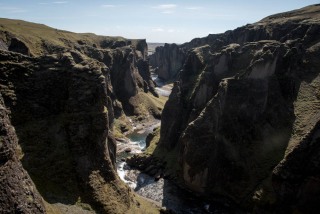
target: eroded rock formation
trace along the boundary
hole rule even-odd
[[[23,153],[22,162],[24,167],[31,176],[44,199],[50,203],[65,202],[72,204],[80,198],[107,212],[111,212],[112,208],[111,201],[106,200],[106,195],[112,195],[119,199],[120,206],[124,206],[123,211],[130,206],[130,198],[127,190],[118,179],[114,168],[115,154],[115,143],[110,132],[110,123],[107,111],[111,111],[108,96],[108,71],[106,66],[94,60],[83,61],[79,65],[74,62],[71,54],[65,53],[61,59],[51,56],[36,58],[29,58],[19,54],[1,51],[1,91],[19,137],[19,142]]]
[[[160,145],[170,149],[179,149],[178,159],[181,167],[181,177],[190,189],[208,196],[217,195],[224,196],[249,209],[261,209],[282,212],[319,210],[318,204],[319,198],[318,150],[315,146],[319,140],[318,132],[320,117],[319,93],[320,83],[320,65],[318,59],[320,53],[318,32],[320,32],[320,4],[294,11],[270,16],[256,23],[244,26],[231,31],[194,40],[178,47],[183,50],[187,48],[188,52],[177,82],[163,111],[161,128]]]
[[[61,212],[58,204],[73,205],[81,205],[87,209],[101,213],[139,213],[139,207],[130,190],[117,176],[115,166],[116,144],[112,132],[113,118],[126,114],[135,114],[142,105],[132,104],[136,96],[156,96],[147,61],[147,46],[145,40],[128,40],[121,38],[102,37],[89,34],[78,34],[52,29],[45,26],[21,21],[1,19],[0,38],[0,50],[1,134],[1,200],[1,209],[6,213],[28,213]],[[34,30],[29,34],[19,35],[15,27],[27,28],[31,26]],[[22,149],[17,155],[17,147]]]
[[[176,78],[178,73],[182,67],[184,61],[186,56],[186,53],[184,48],[180,47],[176,44],[166,44],[163,46],[157,47],[155,53],[150,56],[150,65],[154,68],[156,73],[157,73],[159,78],[166,81]]]
[[[28,174],[24,169],[19,159],[19,149],[17,136],[8,116],[8,111],[5,107],[3,99],[0,93],[0,178],[1,176],[0,185],[0,213],[43,213],[45,210],[41,197]]]

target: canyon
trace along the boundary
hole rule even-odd
[[[200,203],[196,213],[317,213],[320,209],[320,62],[320,5],[312,5],[298,10],[272,15],[261,20],[220,34],[213,34],[182,44],[153,44],[149,52],[146,40],[141,40],[73,33],[19,20],[0,19],[0,209],[1,213],[180,213],[174,207],[160,208],[168,203],[156,203],[142,191],[157,192],[146,185],[136,192],[123,182],[117,173],[118,163],[126,164],[135,170],[151,175],[160,185],[165,184],[180,194],[172,197],[184,197],[196,204],[205,200],[206,206]],[[144,140],[147,145],[136,154],[128,144],[139,130],[148,130]],[[151,75],[157,75],[157,82]]]

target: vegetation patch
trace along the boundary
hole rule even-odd
[[[170,177],[177,178],[177,176],[180,172],[180,167],[177,159],[178,155],[178,148],[176,147],[175,149],[171,150],[166,149],[166,148],[159,145],[160,133],[160,127],[158,127],[155,131],[154,129],[153,136],[154,136],[151,140],[149,146],[143,154],[147,157],[154,157],[159,160],[165,164],[165,174],[170,175]]]
[[[154,96],[150,93],[138,93],[137,95],[130,98],[129,101],[130,105],[133,106],[134,111],[133,115],[140,117],[137,119],[140,120],[147,118],[150,114],[157,119],[160,119],[162,110],[166,101],[168,100],[168,97],[161,96],[158,98]]]
[[[74,161],[72,157],[71,150],[68,144],[64,124],[65,117],[62,113],[61,115],[43,120],[31,121],[23,125],[16,128],[19,138],[19,142],[22,149],[21,160],[24,167],[28,172],[35,184],[37,188],[46,201],[53,203],[60,201],[75,204],[79,196],[80,191],[77,185],[77,176],[74,167]]]

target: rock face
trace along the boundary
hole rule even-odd
[[[8,48],[9,51],[11,51],[19,53],[30,56],[31,55],[30,52],[29,48],[26,45],[26,44],[21,41],[17,38],[12,38],[10,42],[10,44]]]
[[[319,203],[320,198],[319,195],[320,189],[319,178],[319,153],[320,149],[319,147],[320,125],[319,120],[311,131],[302,139],[300,144],[295,147],[287,156],[287,157],[280,162],[274,170],[272,180],[273,186],[279,198],[279,204],[285,204],[287,208],[286,212],[290,211],[290,206],[295,205],[298,210],[302,210],[306,213],[315,213],[315,211],[319,210]]]
[[[166,81],[176,77],[182,66],[185,59],[186,55],[185,49],[180,47],[176,44],[164,44],[166,45],[157,47],[155,53],[150,56],[150,64],[155,70],[158,75],[158,77]]]
[[[1,26],[0,29],[0,49],[7,50],[23,54],[29,56],[39,56],[51,54],[58,54],[61,58],[64,52],[69,52],[77,63],[82,61],[86,57],[98,60],[106,65],[110,69],[111,83],[109,90],[112,94],[111,97],[115,111],[115,116],[118,117],[123,113],[123,109],[127,115],[136,115],[140,106],[134,102],[135,96],[142,92],[149,93],[154,96],[159,96],[155,91],[155,85],[151,78],[150,74],[149,65],[147,57],[148,51],[146,40],[129,40],[119,37],[113,37],[99,36],[92,34],[77,34],[70,32],[57,30],[46,26],[17,20],[0,19]],[[31,33],[20,34],[25,31]]]
[[[320,4],[268,17],[254,24],[244,26],[231,31],[194,40],[178,47],[182,49],[189,49],[177,82],[163,111],[162,118],[160,144],[169,149],[179,148],[180,153],[178,159],[183,173],[179,174],[190,189],[208,196],[215,195],[222,195],[249,209],[289,212],[293,210],[304,212],[318,209],[319,181],[318,150],[316,146],[319,140],[318,125],[320,118],[319,92],[320,84],[320,65],[317,59],[320,53],[320,42],[316,32],[320,32]]]
[[[0,213],[44,213],[45,211],[41,196],[40,196],[27,172],[23,168],[18,157],[18,140],[13,127],[10,122],[7,109],[5,107],[3,99],[0,93],[0,174],[1,178],[0,183]]]
[[[136,202],[128,188],[122,183],[117,175],[115,167],[116,144],[112,133],[113,119],[124,114],[135,114],[140,105],[132,104],[137,96],[156,95],[147,60],[147,46],[145,40],[128,40],[121,38],[102,37],[89,34],[78,34],[52,29],[45,26],[19,21],[1,19],[0,41],[1,142],[0,146],[1,168],[1,190],[0,194],[1,212],[41,213],[49,210],[51,205],[59,204],[72,205],[82,203],[99,213],[128,213],[132,207],[138,212]],[[33,31],[29,34],[21,35],[15,31],[18,24],[22,31],[32,27]],[[45,209],[41,195],[46,203]],[[16,148],[21,148],[19,155]]]
[[[130,205],[130,199],[127,188],[122,186],[116,175],[114,167],[115,155],[115,142],[110,132],[110,124],[108,112],[113,110],[107,108],[109,100],[107,91],[109,74],[106,66],[94,60],[83,61],[79,64],[75,63],[71,55],[67,53],[61,59],[51,56],[36,58],[30,58],[10,52],[1,52],[1,91],[6,105],[10,111],[12,120],[19,138],[23,154],[22,162],[24,167],[31,176],[44,199],[51,203],[60,202],[75,203],[79,197],[84,201],[91,204],[96,209],[106,212],[112,212],[111,200],[107,200],[106,195],[112,195],[119,199],[119,203],[123,210],[127,209]]]

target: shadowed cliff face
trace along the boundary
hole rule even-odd
[[[142,212],[141,208],[131,192],[120,180],[116,174],[115,165],[116,145],[112,131],[114,118],[124,115],[135,115],[143,105],[134,101],[137,96],[157,96],[150,74],[147,58],[147,45],[145,40],[128,40],[121,38],[104,37],[88,34],[79,34],[56,30],[48,27],[27,22],[1,19],[0,38],[0,70],[1,108],[9,117],[3,115],[1,138],[1,156],[4,162],[1,166],[1,180],[7,183],[3,183],[1,193],[3,211],[14,212],[22,211],[28,213],[55,212],[60,209],[58,204],[77,205],[102,213],[128,213]],[[21,34],[19,30],[26,30],[30,28],[35,29],[28,34]],[[9,192],[19,188],[22,189],[9,196]],[[15,150],[19,143],[20,153],[16,154]],[[153,111],[152,107],[146,105],[144,108]],[[46,202],[44,207],[42,203],[41,195]],[[16,129],[10,128],[10,121]],[[5,186],[8,182],[12,187]],[[17,31],[17,27],[22,28]],[[15,172],[18,177],[14,177]]]
[[[1,178],[0,185],[0,213],[42,213],[45,211],[43,203],[40,195],[36,189],[31,179],[28,174],[23,168],[19,160],[18,140],[13,127],[10,122],[7,109],[5,107],[2,97],[0,93],[0,174]]]
[[[108,112],[113,110],[110,106],[107,92],[109,73],[105,65],[94,60],[89,60],[76,64],[71,56],[67,53],[60,59],[53,56],[34,58],[29,58],[22,55],[8,52],[1,52],[1,91],[15,127],[23,153],[21,161],[33,180],[44,199],[51,203],[65,203],[74,204],[80,198],[99,210],[107,212],[114,212],[110,195],[120,205],[119,210],[126,210],[130,205],[130,197],[127,189],[119,180],[114,169],[115,153],[115,143],[110,132]]]
[[[182,50],[188,50],[178,80],[163,111],[161,128],[160,145],[172,150],[178,147],[180,152],[177,158],[180,163],[181,171],[180,176],[188,187],[194,191],[208,195],[222,195],[250,209],[276,209],[288,211],[295,209],[306,212],[309,205],[318,208],[315,202],[309,198],[319,194],[318,173],[311,173],[311,169],[319,170],[314,161],[318,163],[316,152],[310,154],[314,142],[318,142],[316,125],[320,119],[319,90],[320,85],[319,78],[320,65],[316,58],[319,54],[319,39],[316,35],[320,28],[320,6],[316,5],[296,11],[270,16],[254,24],[245,26],[225,33],[194,40],[178,47]],[[306,161],[300,164],[301,157]],[[304,169],[307,163],[308,168]]]

